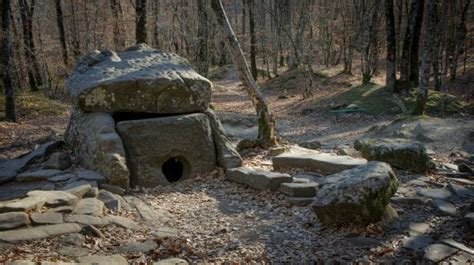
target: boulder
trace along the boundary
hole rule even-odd
[[[212,86],[211,82],[194,71],[188,61],[175,54],[162,52],[151,48],[145,44],[140,44],[119,53],[107,50],[101,52],[97,51],[88,54],[79,61],[70,75],[66,83],[66,90],[73,104],[77,106],[82,110],[89,112],[134,112],[164,114],[177,114],[204,111],[210,103]]]
[[[30,224],[29,215],[23,212],[8,212],[10,213],[6,213],[0,214],[0,230],[7,230],[23,226]]]
[[[216,156],[214,143],[212,137],[212,133],[207,115],[198,113],[196,114],[173,116],[140,120],[122,121],[117,124],[117,128],[123,140],[128,156],[128,162],[134,170],[131,181],[138,186],[151,187],[158,185],[165,185],[172,182],[193,177],[201,173],[205,173],[214,169],[216,165]]]
[[[354,143],[354,147],[359,151],[360,151],[363,157],[370,161],[374,160],[388,163],[392,166],[398,168],[412,171],[418,173],[423,173],[435,168],[435,166],[432,160],[429,156],[424,146],[418,143],[412,142],[407,142],[406,140],[382,139],[366,139],[364,140],[358,140]]]
[[[56,169],[63,170],[68,168],[71,166],[71,162],[70,158],[68,154],[64,152],[55,152],[57,153],[53,153],[47,161],[45,165],[45,168]]]
[[[279,189],[282,183],[287,183],[292,182],[292,177],[288,174],[276,172],[271,172],[258,169],[247,168],[243,167],[236,168],[230,169],[226,171],[226,177],[227,179],[238,183],[247,185],[253,188],[263,190],[268,190],[275,191]]]
[[[340,224],[365,224],[380,221],[391,198],[394,195],[398,187],[398,180],[394,172],[388,164],[381,162],[370,162],[370,163],[333,175],[327,176],[323,185],[319,190],[311,206],[321,223],[325,225]]]
[[[354,158],[347,156],[338,156],[333,154],[325,153],[309,153],[297,152],[295,153],[286,153],[276,156],[272,158],[273,167],[277,170],[283,168],[299,168],[315,170],[323,172],[323,173],[332,174],[336,173],[362,165],[368,162],[364,159],[360,159]]]
[[[119,211],[121,210],[121,202],[115,195],[108,191],[104,190],[100,190],[98,194],[98,195],[97,199],[103,202],[105,206],[106,207],[110,210]]]
[[[67,144],[71,147],[77,157],[81,158],[80,163],[83,167],[94,170],[107,179],[110,184],[117,185],[123,188],[129,188],[129,171],[126,162],[126,156],[122,141],[115,129],[115,122],[111,114],[105,113],[86,113],[76,108],[72,112],[66,135]],[[92,171],[79,171],[75,173],[79,176],[86,176],[87,172],[90,176]]]
[[[77,233],[81,231],[81,227],[77,224],[66,223],[64,224],[60,224],[39,226],[31,228],[20,229],[0,232],[0,241],[10,242],[14,242],[32,240],[42,239],[54,236],[71,233]]]
[[[73,213],[79,215],[83,215],[102,216],[103,214],[104,206],[103,202],[97,199],[93,198],[86,198],[79,201]]]

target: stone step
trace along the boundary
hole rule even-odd
[[[333,154],[325,153],[302,153],[299,152],[295,153],[285,153],[278,156],[273,157],[272,160],[274,169],[278,170],[282,168],[298,168],[309,169],[319,171],[323,173],[329,174],[333,174],[362,165],[367,163],[367,160],[363,159],[359,159],[348,156],[338,156]]]
[[[310,182],[306,183],[281,183],[279,191],[289,196],[294,197],[314,197],[318,188],[318,183],[313,182]]]
[[[277,172],[271,172],[258,169],[241,167],[237,168],[226,170],[226,179],[242,184],[244,184],[256,189],[263,190],[268,190],[275,191],[279,189],[282,183],[288,183],[292,182],[292,177],[288,174],[281,173]]]
[[[5,231],[0,233],[0,241],[11,242],[17,242],[22,241],[42,239],[54,236],[70,233],[77,233],[81,231],[81,226],[77,224],[68,223],[66,224],[59,224],[51,225],[39,226],[32,228]]]

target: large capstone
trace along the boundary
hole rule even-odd
[[[66,89],[74,105],[78,106],[81,110],[91,112],[134,112],[164,114],[177,114],[203,111],[207,109],[211,99],[212,83],[194,71],[187,60],[174,54],[158,51],[144,44],[140,44],[118,53],[108,50],[102,52],[96,51],[87,55],[80,60],[66,82]]]
[[[382,218],[384,211],[398,187],[398,181],[395,174],[392,169],[387,163],[379,162],[370,162],[367,164],[326,177],[311,206],[321,223],[325,225],[352,224],[365,224],[378,221]]]
[[[411,142],[401,139],[365,139],[361,140],[357,140],[354,144],[355,148],[362,153],[362,156],[368,160],[382,161],[388,163],[392,166],[397,168],[409,170],[418,173],[423,173],[428,171],[434,167],[434,163],[429,156],[424,146],[415,142]]]
[[[117,129],[123,140],[132,170],[131,182],[134,184],[147,187],[159,185],[163,185],[213,170],[216,165],[216,160],[215,149],[211,130],[207,116],[204,114],[189,114],[159,118],[129,121],[122,121],[117,124]]]

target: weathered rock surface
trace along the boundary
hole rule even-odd
[[[58,224],[63,223],[63,216],[61,213],[53,212],[46,212],[44,213],[35,213],[31,214],[31,219],[34,223],[39,224]]]
[[[35,181],[40,181],[47,180],[52,177],[53,177],[62,173],[62,171],[54,169],[45,169],[41,170],[33,171],[29,172],[25,172],[20,174],[16,177],[16,181],[20,182]]]
[[[70,158],[67,153],[63,152],[57,152],[52,154],[45,164],[45,168],[48,168],[62,170],[69,168],[71,166],[71,162]]]
[[[23,212],[10,212],[8,213],[4,213],[0,214],[0,230],[6,230],[15,228],[23,226],[30,224],[29,215]]]
[[[374,160],[388,163],[394,167],[414,171],[412,172],[422,173],[434,169],[434,163],[428,155],[424,146],[418,143],[408,142],[404,140],[382,139],[366,139],[364,140],[358,140],[354,143],[354,147],[361,152],[363,157],[369,160]]]
[[[322,224],[326,225],[337,224],[358,223],[363,224],[379,221],[382,217],[386,207],[395,193],[398,187],[398,180],[390,166],[382,162],[369,162],[371,163],[335,174],[327,177],[323,185],[318,192],[311,207],[318,217]]]
[[[89,254],[89,250],[87,248],[77,247],[65,246],[67,247],[62,247],[57,250],[58,253],[65,256],[76,257],[85,256]]]
[[[85,113],[75,108],[72,112],[69,125],[66,134],[66,139],[68,144],[73,150],[75,155],[81,158],[80,164],[85,167],[96,171],[105,177],[110,184],[117,185],[124,188],[129,188],[129,171],[126,162],[126,156],[122,141],[115,129],[115,122],[111,114],[105,113]],[[80,171],[75,173],[79,176]]]
[[[433,200],[433,203],[438,212],[443,215],[448,215],[455,216],[457,212],[457,210],[454,205],[450,203],[440,199],[437,199]]]
[[[212,137],[212,133],[207,116],[204,114],[190,114],[175,116],[140,120],[126,121],[118,122],[117,127],[119,133],[122,137],[127,152],[129,164],[135,169],[131,177],[133,182],[139,186],[150,187],[169,184],[173,177],[174,172],[170,172],[171,177],[169,181],[163,171],[163,165],[170,159],[174,160],[172,163],[176,165],[181,164],[181,172],[181,177],[175,176],[179,179],[185,179],[193,177],[200,173],[204,173],[213,170],[216,165],[216,156],[214,143]]]
[[[68,184],[62,188],[62,191],[64,191],[71,194],[76,196],[79,198],[81,198],[90,191],[91,187],[91,184],[87,182],[83,181],[76,181],[78,182],[73,182]]]
[[[333,154],[325,153],[285,153],[280,155],[279,155],[272,158],[273,165],[274,169],[287,168],[287,167],[294,168],[305,168],[320,171],[325,173],[332,174],[336,173],[362,165],[368,162],[364,159],[358,159],[347,156],[337,156]]]
[[[471,213],[467,213],[464,217],[464,221],[467,229],[470,233],[474,234],[474,212],[469,212]]]
[[[418,194],[429,198],[436,199],[440,199],[445,200],[449,199],[452,195],[453,194],[449,191],[445,189],[439,188],[441,189],[432,189],[429,188],[425,189],[421,189],[417,192]]]
[[[118,211],[122,210],[121,209],[121,203],[120,201],[115,195],[108,191],[104,190],[100,190],[98,195],[97,199],[103,202],[105,206],[106,207],[111,210]]]
[[[97,199],[93,198],[86,198],[79,201],[73,213],[79,215],[84,215],[101,216],[103,215],[104,207],[104,203],[101,201]]]
[[[285,200],[287,203],[288,204],[293,206],[304,207],[310,205],[315,200],[311,197],[286,197]]]
[[[136,222],[130,219],[124,217],[111,215],[109,215],[104,218],[111,223],[126,229],[137,230],[141,228],[141,226]]]
[[[60,224],[40,226],[29,228],[13,230],[8,231],[0,232],[0,241],[13,242],[32,240],[42,239],[63,234],[72,233],[77,233],[81,231],[81,227],[77,224],[66,223],[68,224]]]
[[[211,109],[207,109],[204,113],[207,115],[212,132],[214,143],[216,149],[217,163],[221,168],[227,169],[234,168],[242,166],[242,159],[236,148],[229,139],[218,117]]]
[[[307,183],[282,183],[279,190],[283,193],[289,196],[296,197],[314,197],[318,188],[318,184],[314,182],[311,182]]]
[[[124,195],[126,191],[126,190],[118,186],[114,185],[107,184],[103,183],[105,184],[100,184],[99,187],[100,188],[102,189],[118,195]]]
[[[98,217],[89,215],[77,214],[72,214],[74,215],[70,215],[65,218],[65,221],[69,223],[77,223],[87,225],[91,225],[99,227],[109,224],[109,221],[105,219]]]
[[[5,212],[18,211],[39,210],[45,203],[45,198],[41,197],[27,197],[22,199],[10,202],[0,203],[0,213]]]
[[[71,233],[73,234],[69,234],[62,236],[61,241],[62,244],[65,245],[71,245],[80,246],[85,243],[85,236],[81,234],[77,233]]]
[[[432,244],[427,247],[424,254],[423,259],[428,262],[433,263],[437,263],[451,256],[457,252],[459,251],[455,248],[453,248],[443,244]]]
[[[292,177],[289,175],[284,173],[264,171],[264,170],[241,167],[239,168],[230,169],[226,171],[226,178],[230,180],[238,183],[247,185],[256,189],[265,190],[269,190],[274,191],[278,190],[282,183],[287,183],[292,182]]]
[[[77,197],[73,195],[66,192],[60,191],[46,191],[34,190],[36,191],[31,191],[27,193],[28,196],[33,197],[43,198],[46,206],[50,207],[67,206],[74,205],[77,203],[78,199]]]
[[[151,234],[152,235],[156,238],[158,239],[171,238],[177,238],[179,237],[179,233],[178,230],[170,227],[167,227],[161,226],[153,231]]]
[[[169,259],[161,260],[157,262],[153,263],[153,265],[188,265],[189,263],[185,260],[178,258],[171,258]]]
[[[107,256],[99,256],[95,255],[93,256],[86,256],[78,257],[77,260],[78,262],[88,264],[105,264],[124,265],[128,265],[128,264],[127,260],[123,257],[119,255]]]
[[[433,242],[433,240],[430,236],[422,234],[418,234],[420,235],[415,235],[410,237],[405,240],[402,246],[407,249],[409,249],[415,252],[425,248]]]
[[[121,253],[146,253],[155,249],[159,246],[156,242],[149,240],[150,241],[140,242],[131,242],[127,244],[123,245],[118,248],[118,252]]]
[[[108,50],[102,52],[96,51],[89,54],[80,60],[66,82],[66,89],[73,103],[85,111],[94,112],[100,111],[107,112],[143,112],[163,114],[174,114],[204,111],[210,103],[212,86],[211,82],[194,71],[188,61],[175,54],[162,52],[151,48],[145,44],[139,44],[119,53]]]

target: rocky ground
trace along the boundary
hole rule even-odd
[[[293,147],[295,143],[335,156],[348,154],[359,159],[361,155],[351,146],[354,139],[375,134],[412,140],[421,135],[428,137],[417,140],[427,145],[438,167],[427,174],[414,174],[407,170],[395,170],[400,186],[389,204],[396,212],[386,212],[382,221],[368,225],[323,226],[306,202],[313,200],[312,195],[296,203],[284,190],[264,191],[230,181],[220,169],[209,174],[163,187],[126,191],[105,184],[103,178],[95,173],[76,167],[74,156],[68,163],[69,154],[60,146],[50,149],[36,149],[37,154],[20,158],[15,164],[25,163],[21,173],[0,186],[0,263],[17,261],[54,262],[100,262],[104,264],[149,263],[167,264],[240,263],[308,264],[316,262],[375,262],[412,263],[426,261],[456,264],[468,264],[474,262],[473,225],[474,180],[472,174],[460,172],[462,163],[472,168],[472,155],[460,150],[469,150],[472,140],[456,137],[448,143],[443,142],[455,132],[468,132],[473,128],[471,119],[467,118],[415,123],[403,121],[392,126],[389,116],[374,117],[362,114],[345,115],[337,118],[323,113],[300,114],[307,107],[298,98],[290,96],[286,101],[276,99],[279,95],[270,93],[269,100],[279,122],[279,133],[289,142],[283,150],[298,153],[303,149]],[[254,135],[252,108],[235,79],[229,77],[215,86],[214,106],[224,121],[224,125],[235,141]],[[283,151],[277,150],[250,149],[242,151],[245,167],[273,171],[272,157]],[[322,186],[328,172],[308,167],[282,166],[277,170],[296,179],[308,179]],[[9,161],[3,160],[0,165],[4,177]],[[3,157],[13,157],[17,154],[6,151]],[[295,112],[288,112],[289,107],[296,105]]]

